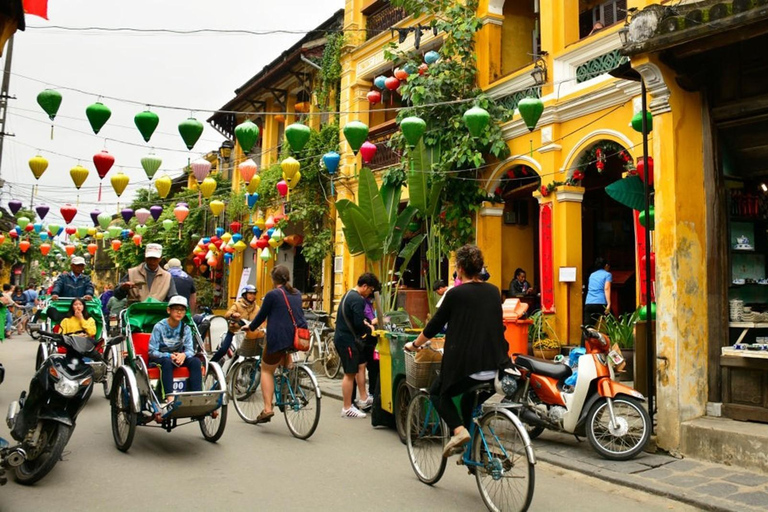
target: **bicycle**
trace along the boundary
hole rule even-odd
[[[328,314],[322,311],[305,310],[305,315],[310,333],[310,345],[309,349],[306,353],[304,360],[304,364],[310,364],[310,356],[315,355],[311,362],[312,363],[320,361],[327,377],[333,379],[337,377],[341,369],[341,362],[333,341],[334,337],[334,331],[327,326]]]
[[[307,439],[314,433],[319,423],[321,408],[321,392],[314,373],[304,364],[294,360],[292,368],[279,367],[275,374],[275,405],[284,415],[289,430],[294,437],[301,439]],[[246,423],[255,424],[259,413],[263,410],[264,401],[260,387],[261,363],[261,356],[243,356],[231,367],[228,382],[228,391],[238,414]]]
[[[470,433],[470,440],[457,464],[466,466],[470,474],[475,475],[480,494],[487,508],[492,511],[526,511],[530,505],[533,496],[535,481],[535,458],[529,437],[522,422],[509,410],[520,406],[513,403],[498,402],[478,404],[478,394],[482,392],[495,393],[493,383],[481,383],[467,391],[475,396]],[[447,459],[443,457],[443,448],[450,437],[447,425],[441,419],[430,399],[426,388],[421,388],[410,401],[406,418],[406,445],[411,466],[419,480],[431,486],[439,481],[445,470]]]

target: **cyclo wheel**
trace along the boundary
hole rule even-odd
[[[222,404],[217,410],[199,420],[201,432],[206,440],[213,443],[219,440],[223,434],[225,429],[227,417],[227,404]],[[225,383],[217,381],[216,373],[210,365],[203,382],[203,391],[226,390]]]
[[[15,469],[16,479],[20,484],[27,485],[32,485],[48,474],[60,459],[64,449],[71,435],[73,427],[51,421],[49,421],[43,426],[40,440],[41,446],[37,455],[34,459],[26,461]]]
[[[283,385],[282,392],[283,411],[288,428],[294,437],[301,439],[308,439],[315,431],[319,422],[321,410],[321,399],[320,390],[315,378],[309,369],[303,366],[295,366],[287,372],[290,386]]]
[[[524,427],[520,422],[515,422],[507,411],[493,410],[480,417],[479,424],[483,437],[478,431],[473,438],[472,459],[483,465],[474,468],[479,491],[484,502],[490,511],[525,511],[529,507],[534,493],[535,477],[534,467],[535,461],[529,458],[526,446],[531,444]]]
[[[109,347],[104,357],[107,368],[102,384],[105,398],[109,399],[114,379],[114,373],[117,367],[116,362],[116,354],[115,347]]]
[[[427,392],[420,392],[411,399],[406,418],[406,444],[408,456],[412,467],[419,480],[429,485],[433,485],[439,481],[445,471],[447,459],[443,457],[443,448],[449,438],[447,425],[441,419],[437,411],[431,403]]]
[[[258,360],[253,358],[249,358],[237,363],[230,369],[229,374],[228,391],[238,414],[246,423],[255,424],[259,414],[263,409],[264,403],[260,386],[260,365]]]
[[[334,333],[328,333],[323,340],[325,351],[325,356],[323,362],[325,373],[328,378],[335,379],[339,374],[341,367],[341,361],[333,340],[334,338]]]
[[[113,438],[118,450],[125,452],[130,448],[135,434],[137,419],[137,413],[132,411],[131,406],[132,401],[131,392],[126,374],[122,370],[113,383],[113,388],[111,398],[111,418]]]
[[[650,436],[650,418],[646,410],[638,400],[627,396],[620,396],[613,399],[613,411],[618,425],[614,427],[611,423],[606,399],[598,400],[592,407],[586,416],[586,434],[590,443],[600,456],[610,460],[629,460],[643,450]]]

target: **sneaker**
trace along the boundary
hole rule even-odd
[[[363,412],[353,405],[348,409],[342,408],[341,413],[341,417],[348,418],[365,418],[367,415]]]
[[[455,450],[459,449],[465,445],[470,441],[470,437],[469,433],[466,429],[462,429],[458,434],[453,435],[445,446],[443,452],[443,457],[447,458],[454,454]]]
[[[357,400],[356,401],[356,406],[361,410],[365,411],[370,409],[373,405],[373,396],[369,394],[366,400],[365,401]]]

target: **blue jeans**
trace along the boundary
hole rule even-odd
[[[6,324],[5,329],[7,334],[8,333],[12,331],[13,323],[13,316],[10,310],[11,309],[6,308]]]
[[[222,359],[229,349],[233,341],[234,333],[230,332],[227,332],[222,342],[220,347],[213,356],[211,360],[218,363]]]
[[[187,368],[189,372],[189,376],[186,391],[202,391],[202,376],[201,361],[196,357],[186,357],[181,367]],[[148,362],[156,364],[160,369],[164,395],[172,393],[173,387],[173,369],[176,368],[170,357],[166,358],[155,358],[151,357]]]

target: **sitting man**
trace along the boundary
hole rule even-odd
[[[79,256],[74,256],[71,260],[70,273],[65,272],[60,275],[55,282],[51,291],[51,298],[56,301],[60,297],[77,298],[82,297],[85,301],[89,301],[93,298],[94,290],[90,277],[84,274],[85,264],[84,258]]]
[[[149,362],[155,364],[160,368],[163,392],[169,403],[173,399],[167,395],[173,392],[173,367],[185,367],[189,370],[188,391],[202,391],[202,378],[201,361],[196,357],[193,345],[191,328],[183,322],[188,307],[187,300],[181,296],[174,296],[169,300],[167,310],[170,317],[159,322],[154,326],[149,343]]]

